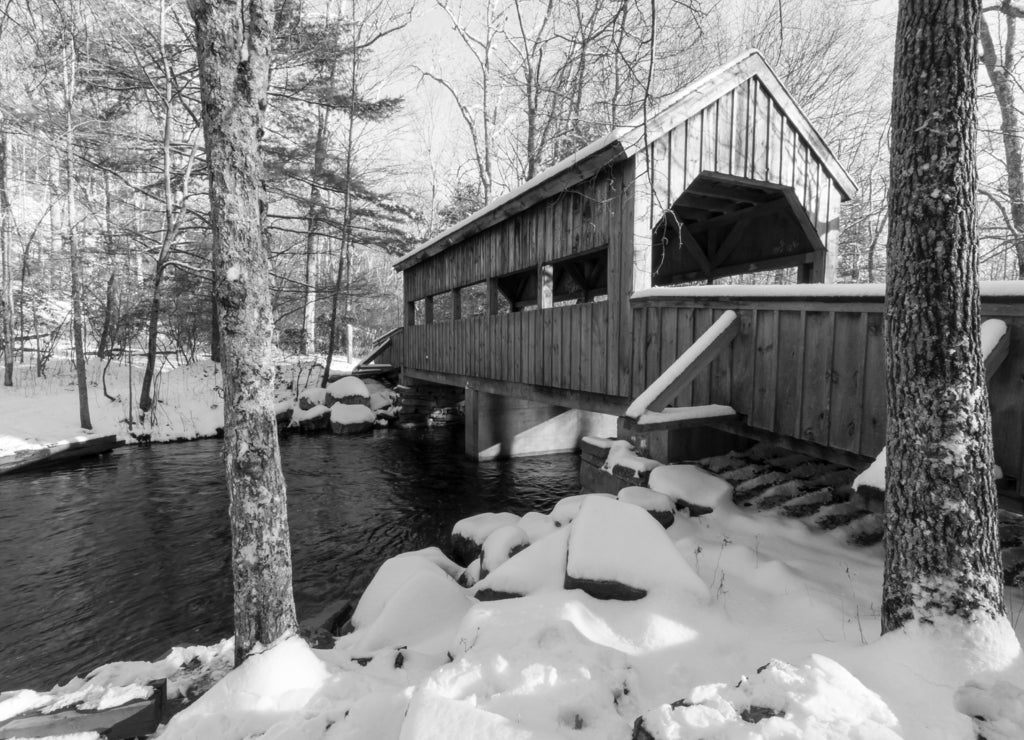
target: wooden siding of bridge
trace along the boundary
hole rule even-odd
[[[790,187],[808,217],[824,248],[834,253],[837,247],[840,194],[819,157],[762,81],[752,76],[653,142],[650,157],[653,187],[649,224],[652,229],[664,211],[668,210],[701,172],[709,172]]]
[[[535,310],[490,316],[482,316],[405,328],[405,366],[412,369],[455,376],[484,378],[489,380],[616,396],[617,390],[609,394],[609,382],[617,379],[617,370],[610,361],[616,350],[609,347],[610,301],[603,301],[555,308],[543,311]]]
[[[634,301],[633,364],[631,392],[634,397],[650,384],[726,309],[738,312],[740,332],[729,348],[671,403],[676,406],[727,404],[744,416],[749,427],[865,457],[875,457],[885,444],[886,406],[883,327],[884,309],[882,298],[834,301],[718,298],[657,298]],[[1024,376],[1024,352],[1012,352],[989,382],[996,459],[1006,473],[1020,478],[1024,413],[1020,401]],[[1005,320],[1010,334],[1011,347],[1024,347],[1024,302],[983,301],[983,317]]]

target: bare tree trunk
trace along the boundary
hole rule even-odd
[[[6,129],[3,124],[2,113],[0,113],[0,274],[0,320],[2,324],[4,355],[4,386],[13,386],[14,354],[14,342],[13,329],[14,313],[11,244],[11,212],[7,181],[8,159],[8,138]]]
[[[307,222],[303,326],[301,350],[303,354],[313,354],[316,350],[316,330],[315,326],[317,293],[316,286],[316,242],[322,207],[322,198],[320,186],[326,160],[327,146],[326,138],[327,134],[329,114],[326,109],[318,113],[318,122],[310,189],[310,200],[307,216]]]
[[[329,328],[328,346],[323,375],[321,379],[321,387],[326,387],[329,381],[332,359],[337,347],[336,343],[339,295],[344,281],[346,288],[345,312],[348,317],[351,288],[351,274],[350,270],[352,231],[352,184],[355,117],[354,112],[349,111],[345,163],[345,184],[343,214],[343,241],[340,252],[334,292],[332,298],[332,307]],[[357,40],[357,29],[353,28],[350,73],[350,95],[353,100],[357,99],[358,67]]]
[[[85,429],[92,429],[89,406],[85,356],[82,299],[82,267],[78,241],[75,187],[77,178],[74,153],[75,140],[72,114],[74,101],[77,71],[75,43],[71,38],[62,57],[66,132],[64,158],[66,181],[66,240],[70,258],[72,317],[72,331],[81,427]]]
[[[281,470],[273,403],[274,368],[270,359],[273,318],[270,298],[269,249],[264,230],[267,204],[260,144],[269,78],[269,62],[274,13],[272,0],[187,0],[195,22],[210,186],[211,217],[214,240],[214,273],[223,353],[225,400],[225,460],[230,501],[236,661],[241,661],[257,643],[268,644],[296,629],[285,483]]]
[[[926,623],[949,617],[970,621],[1004,614],[989,404],[980,348],[980,305],[975,208],[977,177],[975,160],[977,39],[980,0],[902,0],[899,11],[894,81],[889,202],[888,278],[886,299],[887,387],[888,401],[885,541],[886,547],[882,612],[882,632],[892,631],[911,621]]]
[[[1022,160],[1021,134],[1015,100],[1013,81],[1011,77],[1014,61],[1015,18],[1009,12],[1006,16],[1007,28],[1007,38],[1003,57],[999,57],[987,23],[982,14],[979,27],[982,50],[982,60],[995,92],[1001,116],[1001,131],[1004,149],[1008,196],[1010,201],[1010,239],[1016,256],[1018,278],[1024,278],[1024,164]]]

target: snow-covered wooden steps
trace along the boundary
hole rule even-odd
[[[101,710],[91,710],[70,708],[46,713],[37,712],[19,715],[0,722],[0,739],[62,736],[70,736],[82,733],[96,733],[110,740],[150,736],[155,732],[161,721],[165,721],[163,715],[166,702],[166,680],[152,682],[152,693],[148,698],[133,700],[119,706]]]
[[[103,454],[111,451],[121,444],[113,434],[102,436],[83,436],[68,440],[64,440],[45,445],[18,450],[14,454],[0,457],[0,475],[42,465],[65,461],[83,457]]]

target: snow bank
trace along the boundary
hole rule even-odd
[[[743,678],[735,685],[720,683],[697,687],[677,706],[665,705],[643,717],[643,727],[656,740],[689,738],[710,740],[745,737],[854,739],[863,740],[899,740],[902,736],[897,718],[881,698],[869,690],[838,663],[820,655],[813,655],[798,667],[774,659],[763,666],[752,676]]]
[[[325,405],[327,390],[322,387],[317,386],[306,388],[298,396],[299,407],[307,408],[318,405]]]
[[[159,737],[163,740],[194,740],[198,738],[217,738],[221,740],[237,740],[261,734],[288,715],[300,712],[329,678],[329,671],[300,637],[293,636],[279,642],[263,652],[249,657],[238,668],[227,675],[187,709],[173,717]]]
[[[674,500],[679,508],[692,505],[709,509],[713,509],[730,500],[733,492],[733,487],[729,482],[694,465],[663,465],[652,471],[647,485],[653,490],[665,494]]]
[[[219,678],[230,670],[233,664],[233,639],[226,639],[213,646],[174,647],[166,657],[158,661],[127,661],[115,662],[98,667],[84,677],[75,677],[63,685],[46,692],[23,690],[0,693],[0,722],[23,713],[35,711],[51,712],[66,708],[76,708],[84,710],[98,710],[116,707],[134,700],[147,698],[153,693],[149,683],[166,678],[168,698],[175,699],[185,695],[194,682],[205,677]]]
[[[499,513],[483,513],[462,519],[455,524],[452,531],[451,542],[456,559],[467,565],[477,558],[484,542],[491,533],[500,527],[517,525],[520,517],[507,512]]]

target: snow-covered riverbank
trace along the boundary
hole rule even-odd
[[[154,378],[155,407],[141,420],[138,401],[144,365],[138,360],[131,367],[129,384],[129,364],[113,361],[104,372],[104,362],[93,357],[88,364],[89,404],[94,436],[115,435],[123,442],[130,444],[141,438],[154,443],[214,437],[223,426],[223,380],[218,362],[202,361],[189,365],[164,365]],[[37,377],[33,366],[18,365],[13,387],[0,386],[0,457],[88,434],[80,425],[74,368],[70,360],[51,360],[45,377]],[[313,368],[315,358],[281,358],[279,399],[295,399],[294,389],[317,385],[322,366]],[[338,373],[350,371],[352,365],[335,360],[331,372]]]
[[[161,738],[348,738],[417,740],[431,738],[964,738],[1019,738],[1024,724],[1024,679],[1017,636],[982,623],[965,635],[945,624],[878,637],[882,573],[882,547],[853,547],[843,531],[815,532],[803,523],[735,506],[726,485],[692,487],[705,477],[678,469],[659,495],[635,490],[617,498],[593,496],[564,500],[552,512],[474,518],[456,527],[463,539],[484,543],[483,556],[466,569],[431,548],[384,562],[351,618],[355,629],[328,650],[314,650],[298,638],[286,639],[247,661],[170,722]],[[13,706],[50,701],[72,691],[102,697],[114,677],[135,682],[169,676],[172,691],[183,692],[209,666],[222,673],[229,645],[196,652],[198,661],[179,660],[182,651],[161,662],[106,666],[87,684],[76,682],[53,697],[30,694],[7,695],[0,704],[0,717]],[[678,511],[667,530],[643,509],[664,511],[660,496],[715,506],[712,513],[695,519]],[[611,584],[626,586],[635,600],[594,598]],[[1021,628],[1019,590],[1008,589],[1011,620]],[[491,572],[477,582],[481,565]],[[509,558],[517,544],[531,544]]]

